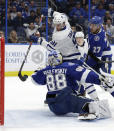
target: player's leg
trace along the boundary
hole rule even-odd
[[[85,92],[89,95],[91,99],[95,100],[99,100],[96,89],[95,88],[94,84],[88,83],[83,83],[85,84],[82,83],[82,84],[84,87]],[[86,69],[82,76],[82,82],[83,82],[84,79],[87,75],[89,78],[89,74],[85,73],[88,72],[88,69]],[[86,67],[85,66],[85,68],[86,68]],[[91,76],[90,75],[90,77],[91,77]]]
[[[63,115],[67,113],[72,113],[70,112],[75,113],[85,113],[87,112],[83,111],[83,106],[88,102],[92,101],[93,100],[84,97],[80,97],[75,94],[76,93],[70,92],[65,92],[63,93],[62,91],[62,93],[54,98],[47,98],[48,105],[51,111],[57,115]]]
[[[85,87],[85,89],[88,95],[89,95],[91,99],[95,100],[99,100],[97,93],[97,92],[94,85],[92,84],[87,84],[86,82]]]

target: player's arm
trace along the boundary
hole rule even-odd
[[[72,79],[79,81],[82,83],[88,83],[100,85],[101,84],[101,80],[100,80],[98,75],[92,71],[85,68],[81,66],[77,65],[76,65],[72,67],[72,69],[69,68],[69,74]]]
[[[51,40],[53,41],[47,42],[45,39],[41,37],[38,39],[38,43],[42,46],[46,48],[46,49],[50,51],[55,50],[55,47],[54,47],[56,43],[54,42],[56,41]]]
[[[43,73],[43,70],[39,70],[41,71],[35,71],[35,73],[31,76],[33,83],[40,84],[41,85],[45,85],[46,83],[46,77]]]
[[[102,59],[100,60],[105,61],[112,61],[112,53],[110,45],[106,38],[106,36],[104,40],[103,38],[103,42],[105,45],[105,47],[102,54]],[[101,66],[102,70],[104,70],[106,72],[111,73],[111,71],[112,63],[110,62],[111,63],[106,63],[102,64],[102,68]]]
[[[103,42],[102,42],[104,46],[103,53],[102,52],[102,57],[104,57],[104,58],[106,57],[109,58],[107,57],[111,58],[112,57],[112,53],[110,44],[107,39],[106,36],[106,34],[103,39]]]
[[[54,18],[55,16],[61,14],[65,19],[65,24],[67,28],[71,28],[70,24],[69,24],[67,15],[66,14],[55,11],[52,10],[52,8],[49,8],[48,11],[48,16],[50,16]]]

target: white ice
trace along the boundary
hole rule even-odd
[[[108,93],[100,89],[100,87],[96,86],[100,99],[108,99],[110,107],[112,114],[112,118],[101,120],[97,120],[89,122],[81,121],[77,120],[76,114],[70,114],[63,116],[59,117],[54,115],[49,109],[47,105],[46,107],[44,104],[45,97],[47,90],[45,86],[41,86],[35,85],[32,83],[30,78],[26,79],[28,80],[24,82],[20,81],[18,77],[6,77],[5,80],[5,125],[2,127],[0,127],[0,131],[16,131],[20,129],[23,131],[27,128],[27,131],[31,130],[32,131],[36,129],[36,130],[44,128],[45,129],[51,129],[49,128],[57,129],[62,128],[62,130],[63,131],[63,129],[76,129],[76,130],[84,127],[88,129],[94,128],[95,129],[101,128],[102,126],[102,129],[113,129],[114,131],[114,98]]]

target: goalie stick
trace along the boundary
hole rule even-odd
[[[19,76],[20,80],[25,81],[27,81],[25,80],[29,77],[26,75],[22,75],[21,71],[22,73],[22,69],[24,65],[30,50],[32,43],[30,43],[28,48],[24,59],[20,68],[19,72],[18,73],[18,78]]]

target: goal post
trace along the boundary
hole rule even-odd
[[[5,58],[5,54],[4,56],[5,52],[4,54],[5,50],[5,41],[3,37],[0,37],[0,125],[4,125],[4,75],[5,69],[4,71],[5,67],[5,60],[4,62]]]

